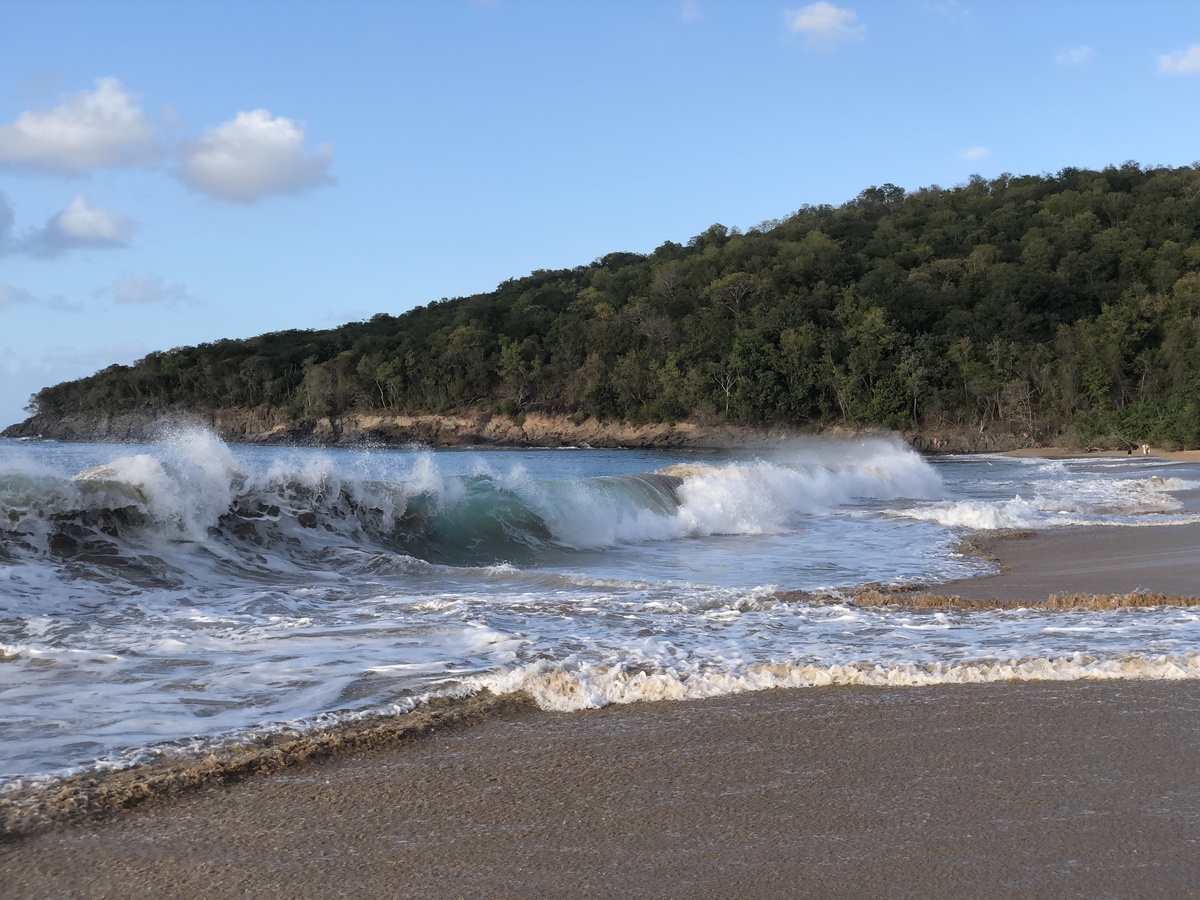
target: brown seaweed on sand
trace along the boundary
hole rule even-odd
[[[1084,593],[1052,594],[1044,599],[999,600],[995,598],[980,600],[966,599],[958,596],[931,594],[909,594],[869,589],[854,594],[853,601],[858,606],[891,606],[918,609],[1000,609],[1039,608],[1058,611],[1075,610],[1113,610],[1127,608],[1163,607],[1168,606],[1187,607],[1200,605],[1200,597],[1184,596],[1145,592],[1134,592],[1122,594],[1088,594]]]

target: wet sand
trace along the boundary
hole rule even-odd
[[[1000,574],[951,582],[933,589],[936,593],[978,600],[982,599],[1043,601],[1052,593],[1124,594],[1141,591],[1192,597],[1200,596],[1200,524],[1135,528],[1065,528],[1052,532],[1000,539],[986,544],[987,551],[995,557],[1002,570]]]
[[[1050,594],[1074,593],[1107,595],[1146,592],[1189,597],[1200,597],[1200,523],[1133,528],[1117,527],[1069,527],[1020,536],[982,542],[1002,568],[998,575],[951,582],[938,587],[935,592],[973,600],[1044,601]],[[1038,451],[1013,451],[1003,455],[1060,458],[1084,456],[1126,458],[1126,454],[1106,450],[1084,454],[1044,447]],[[1200,462],[1200,451],[1170,452],[1152,448],[1151,458],[1190,463]],[[1193,489],[1179,493],[1185,513],[1200,511],[1200,492]],[[1195,481],[1199,473],[1196,466],[1181,467],[1179,477]]]
[[[1130,454],[1122,450],[1080,450],[1058,447],[1039,447],[1005,451],[999,455],[1014,457],[1056,459],[1081,458],[1142,458],[1148,457],[1183,462],[1200,462],[1200,450],[1173,451],[1157,447],[1150,447],[1148,454],[1142,454],[1139,449]]]
[[[1200,896],[1200,681],[975,684],[932,688],[831,688],[771,691],[699,701],[638,705],[559,715],[515,706],[474,726],[452,728],[377,750],[149,803],[99,823],[60,829],[0,845],[0,893],[5,897],[597,897],[796,896],[851,897]],[[1009,569],[1002,575],[952,585],[960,596],[1041,599],[1052,593],[1148,591],[1200,595],[1200,525],[1133,529],[1074,529],[997,542],[992,549]]]
[[[40,835],[0,850],[4,897],[726,897],[1198,896],[1200,886],[1200,683],[1074,683],[907,689],[850,688],[777,691],[705,701],[640,705],[574,714],[520,712],[363,756],[208,790],[94,825]]]

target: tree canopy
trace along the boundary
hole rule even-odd
[[[112,366],[90,377],[45,388],[34,396],[29,411],[51,417],[84,410],[187,409],[269,406],[292,418],[335,416],[353,408],[415,413],[480,408],[516,415],[529,409],[642,422],[717,416],[742,424],[855,422],[896,428],[950,422],[985,428],[999,420],[1035,431],[1072,422],[1080,431],[1200,445],[1200,166],[1149,169],[1130,162],[1098,171],[1069,168],[1052,175],[976,177],[955,188],[872,186],[841,206],[810,206],[743,232],[716,224],[683,245],[667,241],[649,254],[614,252],[576,269],[544,270],[503,282],[491,293],[434,302],[397,316],[384,314],[324,331],[285,331],[152,353],[131,366]]]

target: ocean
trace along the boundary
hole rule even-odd
[[[1200,678],[1200,610],[1168,606],[1108,611],[1021,609],[924,610],[854,605],[853,590],[866,585],[935,584],[992,571],[992,563],[963,551],[963,539],[979,531],[1097,526],[1143,528],[1200,520],[1180,497],[1200,486],[1197,466],[1139,457],[1050,461],[989,456],[923,458],[897,439],[793,440],[757,450],[725,454],[570,448],[549,450],[309,449],[226,445],[205,430],[182,430],[148,446],[0,441],[0,794],[72,773],[111,769],[285,730],[323,729],[351,719],[407,712],[435,698],[524,691],[545,709],[571,710],[617,703],[702,697],[783,686],[909,685],[1042,679]]]

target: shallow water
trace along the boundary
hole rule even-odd
[[[567,709],[646,699],[706,696],[781,685],[912,684],[1029,679],[1200,678],[1200,616],[1186,608],[1058,613],[1034,610],[937,612],[855,607],[836,592],[869,583],[933,582],[987,572],[987,563],[956,552],[961,538],[974,530],[1091,524],[1130,528],[1199,520],[1178,498],[1198,485],[1196,468],[1152,459],[1047,461],[981,456],[928,461],[890,439],[796,442],[754,455],[707,455],[578,449],[529,451],[311,450],[227,446],[206,432],[189,430],[150,447],[0,441],[0,780],[136,761],[163,748],[412,706],[430,695],[525,689],[547,708]],[[822,603],[779,593],[794,590],[832,592]]]

